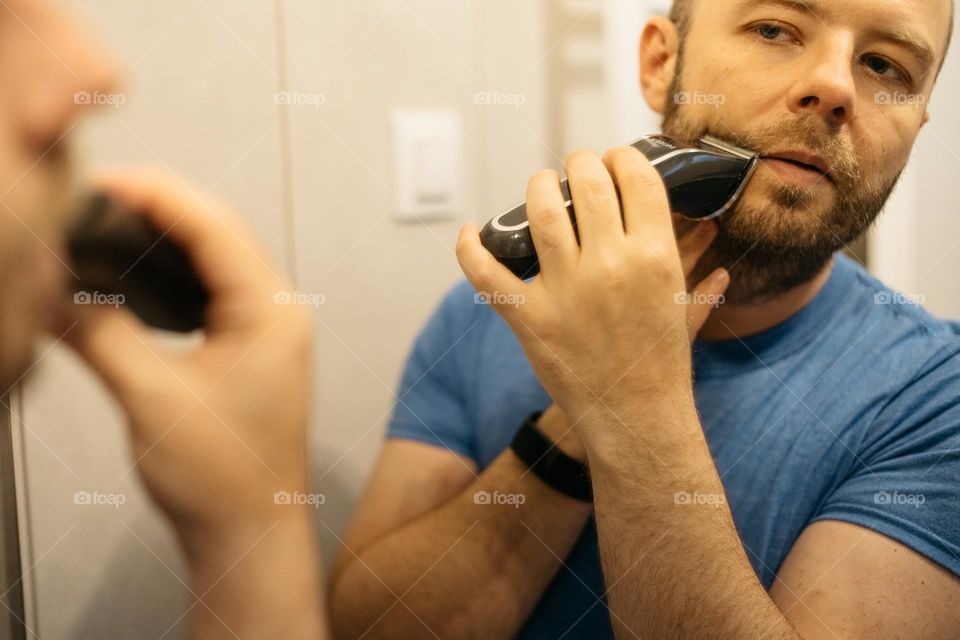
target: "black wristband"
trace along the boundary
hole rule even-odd
[[[537,428],[537,423],[543,412],[537,412],[530,415],[524,422],[512,441],[511,448],[521,461],[546,484],[561,493],[577,500],[590,503],[593,499],[592,488],[588,467],[583,463],[565,454]]]

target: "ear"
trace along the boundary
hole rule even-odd
[[[675,99],[668,94],[673,83],[679,48],[679,34],[675,24],[665,17],[657,16],[647,22],[641,36],[639,50],[640,83],[646,103],[657,113],[662,115],[666,109],[667,101]]]

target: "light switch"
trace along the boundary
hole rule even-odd
[[[463,131],[460,116],[455,111],[439,109],[405,109],[395,111],[392,116],[394,143],[395,186],[397,203],[394,216],[401,222],[424,222],[455,219],[461,216],[463,207]]]

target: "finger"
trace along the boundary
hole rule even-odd
[[[676,236],[678,240],[681,238],[698,225],[700,221],[688,219],[680,214],[673,212],[671,216]]]
[[[97,179],[98,185],[128,210],[145,216],[162,233],[185,251],[211,294],[211,318],[222,323],[245,319],[242,314],[250,315],[271,305],[276,292],[287,287],[283,278],[273,270],[260,244],[242,221],[230,208],[171,175],[153,170],[128,170],[104,175]],[[229,310],[224,313],[217,313],[217,308]]]
[[[609,150],[604,156],[604,162],[617,183],[623,208],[624,227],[628,235],[636,235],[651,243],[662,242],[675,242],[669,201],[663,181],[649,160],[638,150],[631,147],[620,147]]]
[[[567,159],[565,166],[578,229],[581,247],[585,249],[592,247],[602,248],[623,237],[624,233],[620,202],[612,177],[600,158],[593,151],[577,151]]]
[[[475,225],[469,224],[462,228],[457,243],[456,251],[458,260],[465,275],[477,291],[479,299],[490,304],[502,313],[515,309],[523,299],[528,286],[503,265],[499,263],[481,243],[478,230]]]
[[[526,208],[532,237],[537,252],[542,274],[548,278],[553,274],[567,271],[575,266],[579,255],[579,249],[572,222],[560,189],[560,180],[558,174],[551,170],[544,170],[534,175],[528,183]]]
[[[729,285],[730,280],[728,271],[721,268],[716,270],[695,287],[688,299],[687,314],[687,320],[690,342],[694,341],[712,312],[723,303],[723,295]]]
[[[685,276],[690,276],[700,259],[716,238],[718,231],[717,224],[713,221],[702,221],[678,240],[678,247]]]
[[[161,357],[150,345],[150,330],[128,310],[98,305],[78,305],[64,302],[58,315],[57,334],[70,347],[95,371],[108,387],[123,403],[133,389],[157,382],[145,379],[149,372],[156,372],[156,367],[147,366]]]

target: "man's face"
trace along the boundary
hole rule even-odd
[[[877,216],[903,170],[926,114],[926,105],[947,42],[951,0],[695,0],[691,28],[682,44],[681,64],[665,108],[664,133],[691,140],[709,132],[757,151],[764,157],[737,208],[718,219],[721,233],[695,275],[704,275],[717,266],[733,266],[730,302],[748,302],[773,295],[815,277],[836,250],[860,235]],[[796,163],[800,161],[829,169],[826,173]]]
[[[114,80],[114,70],[101,59],[95,41],[78,32],[62,13],[43,0],[5,0],[0,7],[0,85],[4,94],[0,100],[0,395],[29,368],[35,343],[49,323],[53,303],[61,298],[65,280],[64,233],[70,222],[71,173],[67,145],[72,128],[85,100],[74,98],[77,93],[109,92]]]

